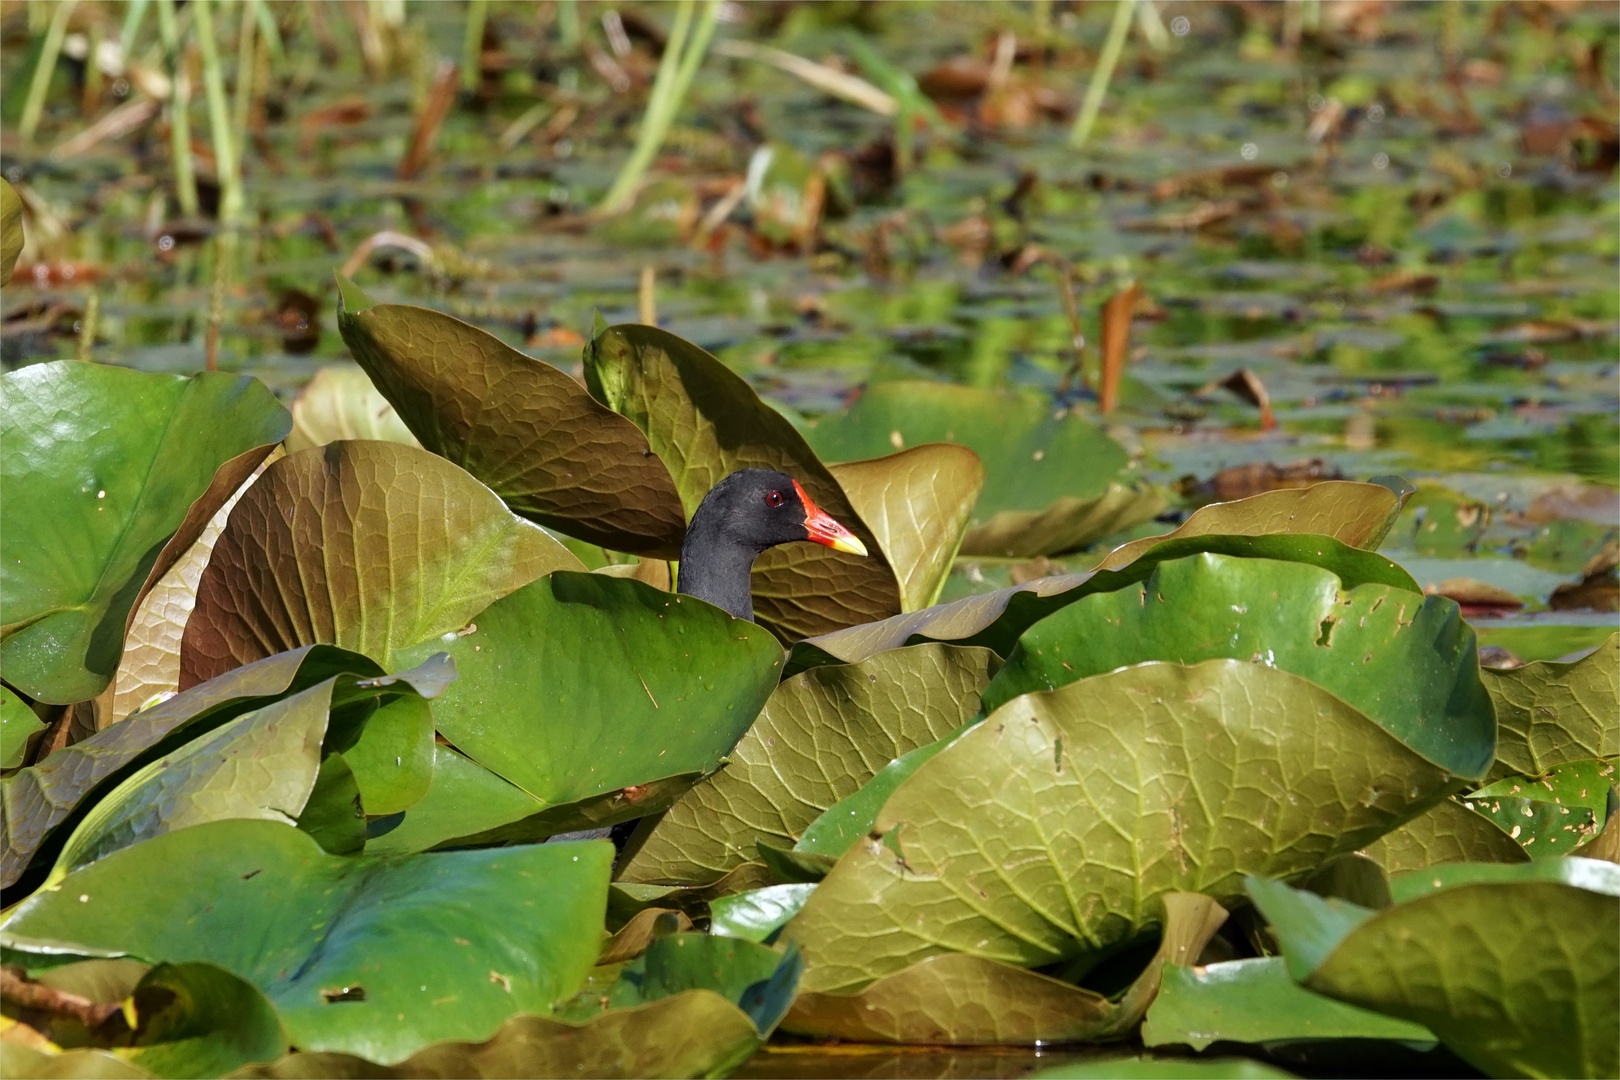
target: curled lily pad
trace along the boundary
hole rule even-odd
[[[436,1040],[487,1038],[509,1015],[548,1012],[552,1003],[572,993],[595,962],[612,848],[604,843],[542,845],[385,859],[328,855],[304,832],[266,821],[220,821],[179,830],[113,853],[21,903],[0,932],[0,943],[21,954],[69,951],[89,955],[129,955],[155,962],[206,961],[254,985],[270,999],[294,1044],[307,1049],[342,1051],[383,1063],[397,1062]]]
[[[1593,653],[1574,663],[1534,662],[1510,670],[1484,669],[1481,677],[1494,702],[1499,724],[1496,773],[1539,775],[1567,761],[1620,756],[1620,634],[1611,634]]]
[[[159,1077],[218,1077],[252,1063],[273,1061],[288,1050],[288,1038],[272,1005],[255,986],[219,967],[205,963],[158,964],[143,978],[130,995],[128,1013],[135,1022],[131,1045],[114,1051],[117,1056]]]
[[[1363,1009],[1304,989],[1289,976],[1282,957],[1263,957],[1192,967],[1167,968],[1158,995],[1141,1026],[1144,1046],[1187,1045],[1200,1052],[1216,1041],[1264,1044],[1341,1039],[1383,1039],[1432,1044],[1435,1037],[1422,1025]]]
[[[1139,937],[1165,918],[1160,897],[1171,891],[1198,891],[1223,904],[1241,899],[1243,875],[1262,865],[1279,875],[1303,874],[1363,845],[1444,792],[1449,776],[1344,702],[1302,677],[1233,659],[1193,665],[1142,664],[1014,699],[918,769],[887,801],[869,838],[843,856],[783,934],[806,950],[806,990],[850,991],[925,958],[952,951],[1032,967],[1095,954]]]
[[[0,376],[0,481],[7,491],[5,520],[0,530],[0,657],[8,683],[36,700],[65,704],[92,699],[110,682],[118,663],[130,612],[143,593],[203,528],[210,516],[287,432],[289,416],[264,385],[250,378],[211,372],[188,378],[69,361],[35,365]]]
[[[1309,678],[1380,724],[1416,751],[1460,777],[1483,777],[1493,758],[1495,726],[1491,702],[1480,683],[1474,636],[1452,601],[1373,582],[1349,587],[1331,572],[1309,564],[1203,554],[1161,564],[1137,587],[1088,596],[1029,628],[985,693],[985,708],[993,709],[1021,693],[1053,687],[1128,664],[1157,659],[1193,664],[1219,655],[1258,662]]]
[[[492,492],[455,466],[424,450],[383,442],[339,442],[289,455],[270,466],[235,506],[198,586],[198,599],[182,638],[180,686],[187,688],[263,656],[309,644],[328,642],[388,664],[393,650],[460,629],[493,601],[555,569],[579,569],[577,559],[543,530],[514,516]]]
[[[955,443],[971,448],[984,463],[987,481],[962,548],[964,554],[1025,557],[1071,551],[1154,516],[1165,506],[1162,494],[1147,488],[1130,490],[1137,474],[1127,451],[1100,428],[1069,409],[1056,410],[1033,395],[913,380],[880,382],[867,388],[847,412],[823,418],[808,431],[809,443],[824,460],[847,462],[925,443]]]
[[[963,1045],[1059,1043],[1119,1039],[1133,1031],[1160,989],[1160,980],[1179,965],[1191,964],[1226,918],[1226,911],[1208,897],[1174,892],[1163,897],[1165,924],[1158,951],[1116,1002],[1097,992],[1006,963],[966,954],[939,954],[881,978],[856,993],[802,993],[783,1023],[785,1031],[807,1036],[869,1042]]]
[[[459,465],[500,495],[514,511],[551,528],[616,550],[677,558],[685,524],[681,501],[667,470],[650,452],[646,437],[637,427],[601,404],[563,371],[525,355],[486,332],[438,311],[405,305],[377,305],[340,276],[341,307],[337,321],[344,340],[377,389],[425,447]]]
[[[1025,629],[1052,613],[1093,593],[1114,591],[1145,579],[1159,563],[1202,552],[1303,562],[1330,570],[1349,586],[1373,581],[1416,592],[1418,587],[1408,574],[1386,558],[1325,536],[1283,533],[1249,536],[1199,535],[1160,537],[1123,564],[1112,554],[1102,568],[1080,573],[1039,578],[1023,584],[805,640],[794,645],[789,665],[789,672],[823,663],[856,662],[879,652],[927,640],[944,640],[988,647],[1005,657]]]
[[[393,406],[376,388],[362,369],[346,366],[330,366],[319,369],[300,392],[291,407],[292,427],[284,443],[289,453],[341,440],[376,440],[421,446],[395,411]]]
[[[696,599],[660,592],[636,581],[591,574],[558,572],[531,584],[491,606],[448,641],[432,640],[397,654],[397,664],[415,663],[426,653],[446,649],[457,665],[459,680],[433,708],[438,731],[457,749],[548,807],[572,804],[677,776],[694,777],[714,770],[748,728],[775,687],[784,654],[768,631]],[[621,798],[624,817],[640,816],[663,807],[646,799]]]
[[[844,491],[857,515],[872,531],[898,580],[902,611],[918,610],[932,604],[943,586],[983,484],[984,470],[977,457],[968,449],[947,444],[929,444],[882,457],[830,466],[829,470]]]
[[[644,431],[652,450],[668,468],[688,517],[715,483],[736,469],[751,467],[781,470],[797,478],[817,505],[861,538],[870,554],[865,558],[810,544],[787,544],[766,551],[754,563],[753,588],[756,618],[790,640],[887,617],[901,611],[900,583],[873,531],[860,519],[840,485],[788,421],[762,402],[747,383],[702,349],[654,326],[624,325],[603,329],[585,350],[585,376],[592,395]]]
[[[1530,859],[1524,848],[1486,817],[1451,799],[1443,799],[1427,810],[1369,844],[1363,851],[1389,874],[1458,862],[1520,863]]]
[[[328,646],[305,646],[241,667],[164,701],[86,739],[70,745],[0,781],[0,799],[5,807],[3,845],[0,851],[0,884],[10,887],[20,879],[29,864],[69,820],[130,773],[181,742],[241,714],[344,673],[372,679],[383,674],[381,668],[369,659]],[[437,690],[413,677],[413,685],[426,694]]]
[[[978,694],[999,663],[987,650],[932,644],[881,654],[857,665],[818,668],[782,682],[731,754],[727,768],[693,788],[658,823],[619,876],[624,882],[706,884],[756,857],[756,843],[766,839],[788,848],[827,807],[850,795],[896,757],[954,731],[978,712]]]
[[[1307,988],[1370,1009],[1425,1025],[1461,1058],[1490,1076],[1611,1076],[1620,1070],[1620,866],[1587,859],[1549,859],[1518,866],[1455,864],[1397,877],[1391,882],[1396,904],[1376,912],[1340,901],[1329,901],[1273,881],[1252,879],[1248,890],[1283,946],[1289,973]]]

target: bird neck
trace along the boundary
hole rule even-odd
[[[759,552],[721,535],[717,529],[705,527],[706,523],[695,518],[683,542],[678,573],[678,593],[695,597],[728,611],[734,617],[751,621],[753,617],[750,576],[752,565]]]

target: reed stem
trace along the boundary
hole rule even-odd
[[[242,204],[241,177],[234,149],[230,116],[212,18],[212,0],[192,0],[195,33],[202,56],[203,73],[220,194],[218,217],[221,225],[228,229],[234,228],[240,215]]]
[[[190,145],[189,121],[190,83],[184,68],[184,59],[181,52],[174,0],[158,0],[159,29],[162,43],[170,61],[171,75],[170,118],[171,146],[177,202],[183,217],[195,217],[200,211]]]
[[[469,0],[462,52],[461,77],[461,89],[470,93],[477,90],[481,77],[482,43],[487,16],[487,0]]]
[[[240,161],[245,156],[247,132],[250,119],[256,67],[256,41],[257,13],[260,6],[259,0],[242,0],[236,64],[236,80],[232,113],[233,130],[244,140],[238,152],[238,171],[240,174]]]
[[[70,17],[77,0],[63,0],[54,7],[33,75],[18,126],[19,136],[25,144],[32,142],[42,115],[45,100],[61,49]]]
[[[1121,54],[1129,31],[1136,0],[1117,0],[1114,16],[1101,54],[1088,85],[1081,110],[1070,133],[1070,146],[1077,149],[1083,147],[1087,140],[1100,110],[1102,102]]]

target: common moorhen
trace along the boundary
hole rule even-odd
[[[840,551],[866,556],[866,547],[849,530],[818,508],[798,482],[783,472],[760,469],[741,469],[726,476],[707,493],[692,518],[681,550],[677,592],[712,603],[738,618],[753,620],[750,586],[750,569],[756,557],[770,547],[797,541],[812,541]]]

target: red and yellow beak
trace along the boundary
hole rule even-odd
[[[807,539],[838,551],[863,556],[869,555],[864,544],[845,527],[816,506],[804,488],[795,479],[794,487],[805,509],[806,516],[805,523]]]

